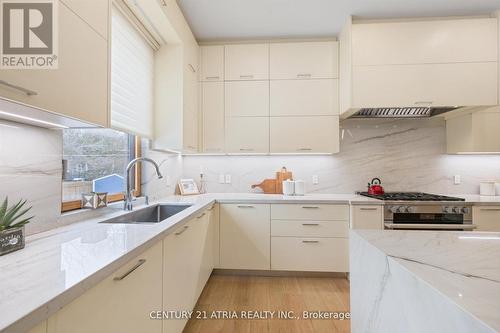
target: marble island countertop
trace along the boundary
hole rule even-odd
[[[351,297],[353,316],[353,332],[367,331],[374,332],[396,332],[403,327],[406,332],[438,332],[438,327],[442,328],[441,332],[500,332],[500,233],[461,232],[353,230],[351,234]],[[394,322],[391,316],[401,316],[402,322]],[[367,284],[367,280],[371,286],[355,288],[360,283]],[[362,281],[358,279],[359,274],[363,274]]]

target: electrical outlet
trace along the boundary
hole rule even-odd
[[[461,184],[461,176],[459,175],[454,175],[454,184],[457,185]]]
[[[319,184],[319,179],[318,175],[313,175],[312,178],[312,183],[315,185]]]
[[[230,174],[226,174],[225,177],[225,183],[227,184],[231,184],[231,176]]]
[[[225,182],[225,178],[224,174],[219,174],[219,182],[220,184],[224,184]]]

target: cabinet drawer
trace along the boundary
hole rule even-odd
[[[329,41],[325,42],[312,42],[290,43],[276,43],[270,44],[270,75],[271,79],[295,79],[334,78],[338,77],[338,42],[334,41]]]
[[[229,82],[225,82],[225,108],[226,116],[269,116],[269,81],[233,81]]]
[[[276,220],[303,220],[328,221],[349,220],[349,205],[318,204],[310,203],[312,204],[275,204],[271,205],[271,219]]]
[[[271,81],[270,86],[270,116],[309,116],[338,115],[338,79],[324,79],[322,80],[289,80]]]
[[[352,229],[384,229],[383,220],[383,206],[371,205],[356,206],[358,205],[352,207]]]
[[[349,230],[349,223],[347,220],[333,221],[323,221],[305,220],[301,221],[295,220],[271,220],[271,235],[274,236],[297,237],[342,237],[347,238]]]
[[[271,237],[271,270],[303,271],[345,272],[349,272],[348,261],[349,263],[348,239],[344,238],[305,238],[283,237]]]
[[[302,117],[270,117],[270,153],[327,153],[331,154],[339,152],[339,116],[306,116]]]
[[[478,226],[474,231],[479,231],[500,232],[500,206],[473,206],[473,223]]]

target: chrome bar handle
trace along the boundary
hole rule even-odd
[[[319,241],[317,240],[303,240],[302,243],[319,243]]]
[[[138,261],[132,268],[122,275],[114,278],[113,280],[116,281],[120,281],[124,279],[133,272],[141,266],[146,262],[146,259],[139,259]]]
[[[28,96],[34,96],[39,94],[37,92],[20,86],[12,84],[6,81],[2,80],[0,80],[0,84],[5,86],[19,91],[22,92]]]
[[[304,223],[301,225],[306,226],[319,226],[319,223]]]
[[[238,208],[256,208],[252,205],[237,205]]]
[[[184,226],[182,230],[178,232],[175,233],[176,236],[180,235],[186,231],[189,227],[190,226]]]
[[[302,206],[303,209],[319,209],[319,206]]]

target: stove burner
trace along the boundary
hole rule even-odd
[[[465,199],[461,198],[445,196],[431,194],[419,192],[387,192],[382,195],[371,195],[366,192],[359,192],[359,194],[368,197],[375,198],[380,200],[391,201],[465,201]]]

